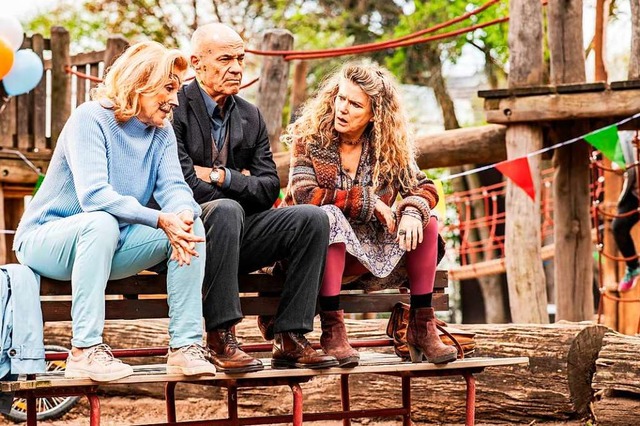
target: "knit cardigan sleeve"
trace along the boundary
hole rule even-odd
[[[434,182],[426,176],[426,174],[420,170],[418,166],[414,163],[413,167],[417,182],[413,187],[405,191],[401,191],[401,195],[404,199],[398,204],[397,209],[399,214],[407,207],[411,206],[419,210],[422,216],[423,223],[426,225],[430,219],[431,211],[438,203],[439,197]]]
[[[369,222],[374,215],[376,198],[373,187],[356,185],[347,190],[337,189],[335,182],[338,171],[337,159],[328,154],[327,150],[317,147],[307,147],[303,141],[298,138],[294,142],[291,157],[290,167],[289,188],[286,200],[287,204],[311,204],[319,206],[332,204],[339,208],[347,218],[360,222]]]

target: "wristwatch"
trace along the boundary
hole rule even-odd
[[[219,183],[221,173],[219,169],[215,168],[210,172],[209,176],[212,184],[214,185],[218,185]]]

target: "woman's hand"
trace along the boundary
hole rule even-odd
[[[385,225],[390,233],[395,232],[396,225],[396,221],[395,216],[391,208],[387,205],[380,199],[378,198],[375,204],[375,210],[383,220],[383,225]]]
[[[402,215],[398,228],[398,232],[396,240],[401,248],[407,251],[415,250],[418,244],[423,242],[423,227],[422,220],[409,215]],[[407,209],[412,209],[412,207],[407,207]]]
[[[193,232],[193,212],[186,210],[178,214],[170,213],[161,213],[158,222],[158,227],[165,232],[173,249],[171,259],[177,261],[180,266],[185,264],[189,265],[191,260],[191,256],[198,256],[195,246],[196,243],[206,241],[203,237],[196,236]]]

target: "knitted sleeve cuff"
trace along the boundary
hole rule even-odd
[[[426,226],[429,222],[431,215],[431,210],[427,202],[424,198],[417,196],[408,196],[400,201],[397,207],[398,214],[398,218],[401,218],[402,213],[404,209],[410,206],[415,208],[419,211],[422,218],[423,226]]]

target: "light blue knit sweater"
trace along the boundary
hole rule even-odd
[[[39,225],[83,212],[104,211],[119,219],[122,239],[128,224],[142,224],[156,228],[160,212],[146,206],[152,195],[163,211],[177,213],[186,209],[193,210],[195,218],[200,215],[201,209],[193,199],[192,191],[185,182],[178,158],[176,140],[172,126],[168,123],[162,128],[147,126],[135,117],[124,123],[118,123],[112,110],[105,108],[96,101],[84,103],[74,111],[62,130],[43,183],[26,210],[19,224],[14,241],[14,249],[17,249],[24,236]]]

